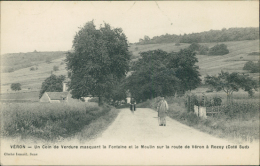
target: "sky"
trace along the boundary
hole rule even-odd
[[[66,1],[59,2],[47,1],[43,2],[35,1],[17,2],[1,1],[1,54],[10,53],[41,51],[64,51],[71,50],[73,38],[82,26],[89,21],[93,20],[97,28],[105,22],[116,28],[122,28],[130,43],[137,42],[146,35],[150,37],[159,36],[165,34],[186,34],[212,30],[219,30],[223,28],[240,27],[259,27],[259,1],[165,1],[114,1],[92,2],[86,1],[82,2]]]

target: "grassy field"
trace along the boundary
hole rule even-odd
[[[217,137],[229,139],[238,143],[245,142],[259,141],[259,100],[256,96],[256,100],[248,99],[242,99],[237,98],[237,101],[234,100],[233,106],[223,103],[218,109],[222,112],[214,116],[209,116],[205,119],[197,117],[193,112],[188,112],[185,106],[185,97],[173,98],[175,97],[168,97],[166,99],[169,105],[168,115],[169,117],[189,126],[208,133]],[[148,107],[156,110],[157,103],[157,99],[152,99],[154,100],[149,100],[143,103],[138,104],[137,107]]]
[[[27,91],[29,92],[25,92],[9,93],[4,93],[0,94],[0,102],[10,103],[15,102],[38,102],[39,100],[39,91]]]
[[[34,51],[36,52],[20,53],[15,53],[5,54],[1,56],[1,69],[3,73],[10,72],[12,72],[23,68],[30,67],[35,65],[36,66],[40,63],[48,61],[51,62],[52,60],[64,57],[66,52],[62,51],[50,52],[40,52]]]
[[[110,112],[112,107],[106,106],[102,107],[98,107],[96,103],[87,103],[79,102],[77,103],[21,103],[9,104],[1,105],[2,125],[1,135],[5,137],[26,139],[32,137],[42,139],[49,141],[53,141],[70,137],[81,131],[87,127],[89,131],[85,133],[82,133],[84,136],[91,137],[99,132],[115,119],[118,112],[114,111]],[[95,122],[98,118],[100,122]],[[108,116],[105,118],[103,117]]]

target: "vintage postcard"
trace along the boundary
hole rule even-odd
[[[32,1],[21,2],[1,1],[1,89],[0,93],[1,119],[1,165],[230,165],[259,165],[259,30],[259,1],[103,1],[99,2],[89,1]]]

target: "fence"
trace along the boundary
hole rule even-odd
[[[209,107],[205,107],[199,106],[194,105],[194,115],[195,113],[198,117],[207,118],[207,115],[211,115],[212,116],[216,115],[220,113],[220,106]]]

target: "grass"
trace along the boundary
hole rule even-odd
[[[17,102],[22,101],[20,102],[24,101],[35,102],[39,101],[39,91],[30,91],[26,92],[22,92],[10,93],[6,93],[0,94],[0,101],[5,102]]]
[[[2,70],[2,72],[7,72],[11,70],[12,68],[12,71],[18,70],[24,68],[30,67],[34,65],[36,65],[42,62],[45,62],[46,60],[47,59],[51,61],[59,58],[64,57],[66,52],[62,51],[57,51],[55,52],[37,52],[19,53],[15,53],[5,54],[1,56],[2,62],[1,66],[3,67]]]
[[[243,102],[234,102],[233,106],[227,105],[223,105],[218,108],[222,113],[221,113],[216,116],[208,116],[206,120],[198,117],[192,112],[187,112],[184,104],[185,98],[183,97],[176,98],[172,97],[165,98],[167,99],[169,106],[168,115],[169,117],[189,126],[218,137],[220,138],[224,138],[232,140],[236,142],[255,141],[259,140],[259,100],[255,100],[255,102],[252,102],[251,99],[246,99],[248,100],[243,99]],[[157,98],[152,100],[147,100],[146,102],[137,104],[137,107],[146,107],[151,108],[155,110],[156,108]]]
[[[98,118],[88,125],[80,132],[79,132],[73,137],[75,138],[81,142],[82,142],[93,139],[97,138],[101,133],[107,129],[110,124],[114,121],[117,116],[119,112],[119,110],[112,108],[111,111],[107,112],[105,115]]]
[[[10,104],[2,105],[1,111],[2,127],[1,134],[5,137],[9,137],[13,138],[17,137],[21,137],[21,139],[25,139],[30,137],[34,137],[50,141],[54,141],[61,138],[66,138],[70,137],[83,130],[87,126],[94,122],[101,117],[111,115],[106,118],[103,118],[104,120],[100,122],[103,127],[107,124],[111,122],[116,115],[115,111],[109,114],[111,110],[111,106],[98,107],[96,103],[79,103],[22,103]],[[90,136],[97,131],[100,125],[96,126],[94,128],[90,127],[93,132],[89,132],[86,136]]]

